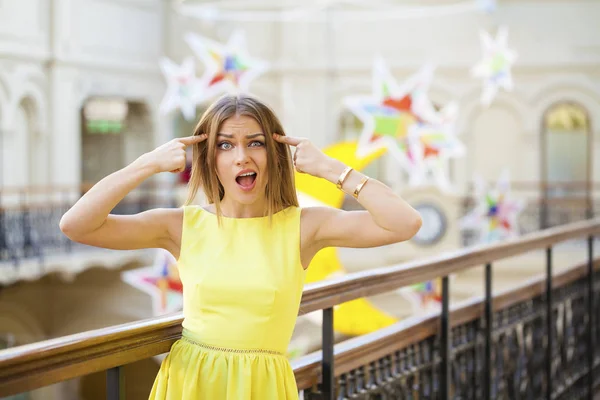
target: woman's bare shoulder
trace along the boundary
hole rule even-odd
[[[166,228],[168,239],[163,248],[171,252],[177,259],[179,252],[182,234],[182,230],[184,215],[184,210],[183,206],[178,208],[159,208],[153,210],[157,217]]]
[[[328,214],[330,212],[328,207],[314,206],[310,206],[301,208],[301,230],[304,237],[308,239],[314,237],[315,233],[318,229],[323,220]]]
[[[172,229],[181,230],[183,222],[184,214],[184,207],[179,207],[177,208],[164,208],[160,209],[161,211],[162,217],[167,224],[170,232]]]

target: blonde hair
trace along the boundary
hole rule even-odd
[[[247,116],[252,118],[260,125],[265,136],[268,180],[265,190],[267,205],[266,214],[271,216],[276,212],[291,206],[299,206],[295,188],[294,175],[291,152],[288,145],[276,142],[273,138],[273,133],[285,135],[282,125],[271,108],[256,98],[243,94],[238,95],[225,95],[213,103],[201,117],[194,131],[194,135],[208,134],[207,140],[194,145],[192,167],[187,199],[185,205],[192,203],[201,186],[209,203],[214,204],[219,221],[222,214],[220,204],[224,194],[224,188],[218,178],[216,168],[216,156],[217,136],[222,125],[227,119],[238,116]]]

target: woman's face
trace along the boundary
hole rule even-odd
[[[216,143],[216,165],[218,178],[224,188],[225,194],[224,199],[246,205],[265,200],[265,189],[268,181],[266,141],[264,132],[256,120],[247,116],[235,116],[225,120],[217,134]]]

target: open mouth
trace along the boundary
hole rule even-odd
[[[236,180],[237,184],[241,187],[242,190],[246,190],[247,191],[252,190],[255,185],[257,174],[256,172],[252,171],[243,171],[243,172],[239,174],[236,176]]]

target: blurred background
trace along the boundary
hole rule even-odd
[[[0,349],[175,312],[181,308],[181,287],[172,258],[157,250],[109,252],[71,242],[58,230],[59,217],[94,183],[170,139],[190,135],[203,110],[221,93],[241,91],[255,94],[273,107],[290,135],[307,137],[329,154],[388,184],[421,212],[425,224],[412,241],[376,249],[329,249],[320,253],[309,269],[308,283],[348,273],[397,264],[469,246],[501,240],[594,216],[598,199],[600,91],[600,0],[306,0],[181,1],[151,0],[0,0]],[[439,307],[438,283],[433,281],[372,298],[351,302],[336,309],[336,334],[341,338],[362,334]],[[118,205],[114,213],[134,213],[158,206],[177,207],[184,202],[188,172],[178,175],[161,174],[150,179]],[[105,374],[99,373],[13,397],[17,399],[103,399]],[[298,176],[297,187],[302,205],[323,204],[348,210],[360,207],[353,199],[316,180]],[[507,288],[542,271],[539,253],[503,261],[495,271],[495,288]],[[146,398],[162,357],[155,357],[126,366],[128,399]],[[320,346],[320,316],[301,316],[289,351],[292,359]],[[482,271],[474,269],[453,277],[452,302],[483,293]],[[581,255],[581,242],[558,246],[557,269]]]

